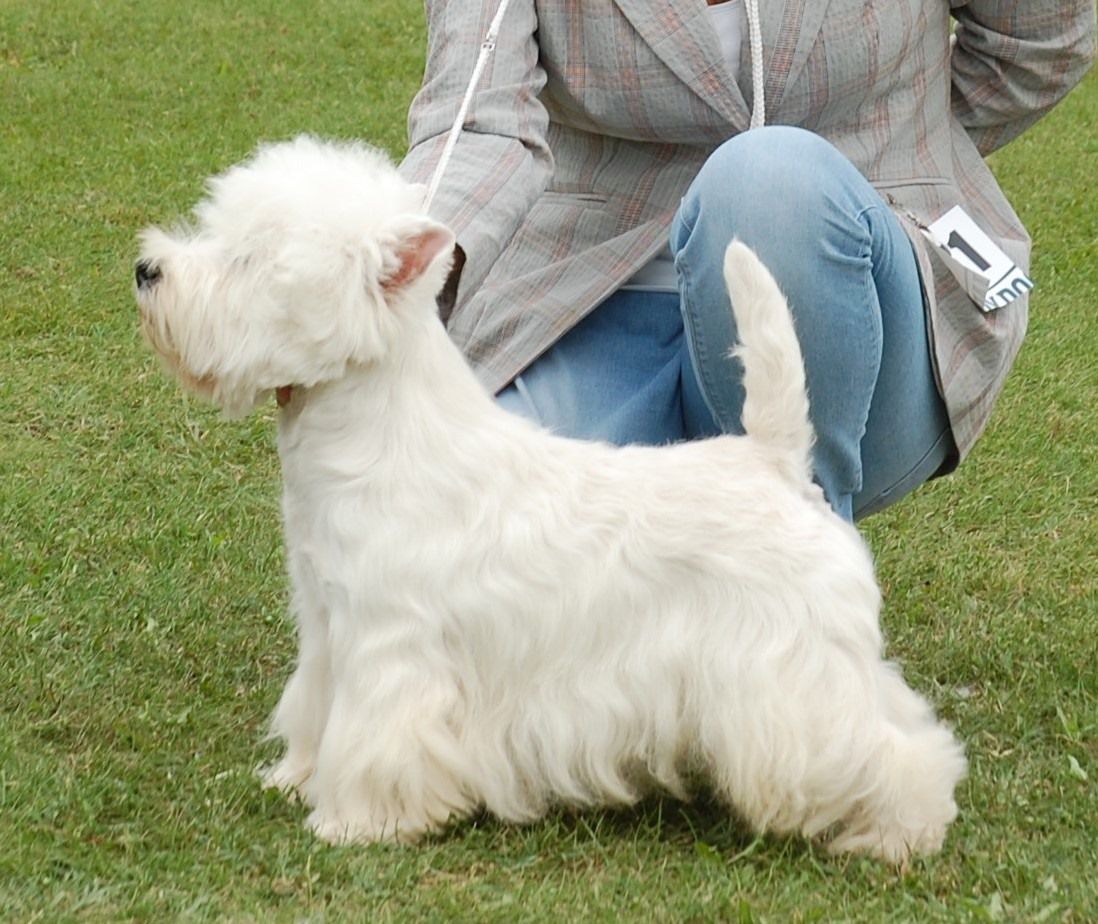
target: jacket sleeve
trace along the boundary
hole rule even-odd
[[[956,24],[951,61],[952,87],[952,110],[984,156],[1010,141],[1043,116],[1079,82],[1095,59],[1095,0],[951,0]]]
[[[433,216],[453,229],[467,257],[457,299],[459,303],[480,284],[548,182],[553,167],[546,138],[548,116],[538,97],[547,77],[538,62],[537,21],[533,0],[513,0],[502,22],[497,43],[481,79],[462,132],[430,209]],[[500,0],[426,0],[428,47],[423,85],[411,105],[408,122],[410,148],[399,169],[412,182],[429,183],[463,98],[488,28]]]

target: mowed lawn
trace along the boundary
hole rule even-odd
[[[1096,592],[1098,458],[1098,79],[1093,76],[1060,109],[993,160],[996,171],[1037,240],[1031,334],[988,434],[960,472],[864,525],[879,562],[890,651],[966,742],[972,771],[958,792],[962,812],[941,854],[901,874],[869,861],[831,858],[796,841],[753,838],[704,794],[689,806],[652,798],[633,810],[559,814],[524,828],[479,818],[415,848],[331,848],[304,832],[302,808],[259,789],[252,769],[274,754],[262,731],[295,654],[281,554],[273,407],[243,422],[226,422],[168,382],[139,337],[130,285],[136,233],[148,223],[174,221],[198,199],[204,178],[245,156],[257,141],[308,132],[370,140],[401,156],[405,113],[422,71],[423,27],[420,0],[322,0],[318,3],[0,0],[0,920],[23,921],[926,921],[1098,921],[1098,598]]]

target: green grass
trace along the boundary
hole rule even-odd
[[[18,921],[662,920],[667,921],[1088,921],[1098,918],[1098,713],[1096,572],[1098,281],[1098,80],[1092,78],[1046,121],[994,159],[997,172],[1038,241],[1031,334],[988,435],[958,473],[867,524],[886,594],[891,649],[965,738],[973,770],[960,792],[962,812],[943,853],[901,876],[868,861],[833,860],[792,841],[753,840],[713,804],[649,800],[634,811],[559,815],[522,829],[480,818],[416,848],[330,849],[302,831],[303,810],[259,789],[250,768],[272,755],[260,734],[294,656],[282,567],[272,412],[233,424],[179,394],[140,342],[129,282],[139,228],[171,220],[193,205],[205,176],[241,158],[257,141],[308,132],[369,139],[401,155],[405,112],[422,68],[422,15],[418,0],[146,3],[0,0],[0,876],[0,919]]]

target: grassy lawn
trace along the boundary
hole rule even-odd
[[[318,3],[0,0],[0,921],[538,921],[1092,921],[1098,919],[1098,588],[1096,582],[1098,475],[1098,79],[1094,76],[1046,121],[995,158],[995,168],[1038,242],[1031,334],[989,433],[960,472],[867,524],[885,590],[890,649],[957,728],[968,748],[972,773],[959,792],[962,811],[942,854],[900,875],[869,861],[832,860],[795,842],[753,839],[714,804],[650,800],[633,811],[559,815],[522,829],[480,818],[418,848],[330,848],[303,832],[303,810],[259,789],[251,768],[272,755],[261,732],[294,657],[282,568],[272,410],[235,424],[181,395],[140,342],[130,284],[137,230],[181,215],[200,195],[203,178],[244,156],[258,139],[312,133],[369,139],[401,155],[405,113],[423,65],[420,0],[322,0]]]

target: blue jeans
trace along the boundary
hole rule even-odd
[[[660,443],[742,431],[740,417],[743,395],[738,364],[726,357],[737,336],[722,272],[724,249],[734,236],[751,246],[774,275],[790,303],[804,358],[815,435],[814,475],[834,509],[847,519],[866,516],[897,500],[937,473],[955,452],[943,401],[935,384],[919,273],[910,242],[882,198],[841,153],[815,134],[791,127],[767,127],[733,137],[712,154],[683,198],[669,234],[680,293],[623,290],[612,295],[499,395],[501,405],[566,435],[622,443]]]

